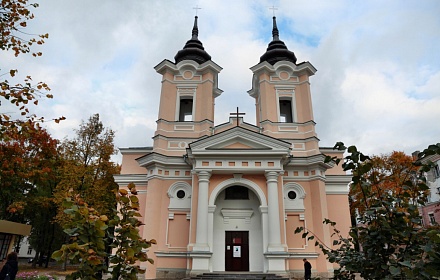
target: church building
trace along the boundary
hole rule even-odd
[[[298,63],[294,53],[280,40],[275,16],[273,20],[272,40],[256,65],[250,68],[253,73],[252,88],[248,91],[250,102],[255,102],[256,125],[246,123],[238,111],[229,118],[229,122],[218,124],[214,122],[215,101],[223,93],[218,84],[218,76],[222,68],[213,61],[198,38],[198,28],[196,15],[191,38],[175,56],[174,62],[165,59],[154,68],[162,77],[159,111],[153,147],[121,148],[122,158],[121,174],[114,177],[121,188],[125,188],[131,182],[135,183],[141,203],[142,222],[141,235],[146,239],[156,239],[158,243],[150,248],[147,255],[155,261],[154,265],[146,264],[146,279],[165,278],[181,278],[206,272],[227,272],[240,271],[273,273],[294,277],[304,275],[303,258],[307,258],[312,265],[312,275],[326,277],[333,272],[333,267],[317,247],[294,232],[297,227],[306,227],[328,246],[332,244],[331,229],[322,223],[326,217],[337,223],[337,227],[342,233],[347,232],[350,225],[348,198],[348,184],[350,179],[339,166],[324,162],[324,154],[342,156],[340,152],[321,147],[315,129],[309,78],[318,70],[309,62]]]

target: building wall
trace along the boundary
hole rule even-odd
[[[430,161],[435,165],[426,175],[427,179],[427,183],[430,189],[430,194],[428,202],[425,206],[420,208],[420,213],[422,217],[424,225],[427,226],[436,224],[440,224],[440,155],[434,155],[428,156],[425,160],[425,162]]]

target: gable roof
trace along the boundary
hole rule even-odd
[[[291,143],[249,130],[238,126],[222,132],[196,141],[189,144],[187,151],[189,156],[210,156],[245,155],[255,155],[278,156],[289,156],[290,154]]]

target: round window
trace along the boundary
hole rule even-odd
[[[179,199],[181,199],[185,197],[185,191],[184,190],[180,190],[176,192],[178,193],[176,194]]]
[[[289,191],[288,194],[289,199],[293,200],[294,199],[295,199],[297,195],[295,191]]]

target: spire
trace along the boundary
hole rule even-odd
[[[284,42],[279,39],[279,33],[276,22],[276,18],[274,15],[273,20],[273,27],[272,32],[273,40],[269,44],[266,52],[260,58],[260,63],[266,61],[272,65],[279,61],[289,61],[295,64],[297,60],[294,53],[288,50]]]
[[[192,31],[192,39],[190,40],[198,40],[198,33],[199,33],[197,24],[198,16],[195,16],[194,25]]]
[[[199,32],[197,22],[199,16],[195,16],[194,25],[192,31],[192,38],[188,41],[186,43],[182,50],[178,51],[175,57],[175,62],[176,64],[184,60],[191,60],[195,61],[200,64],[212,59],[211,57],[204,49],[203,45],[200,40],[199,42],[198,35]]]
[[[277,17],[273,16],[273,27],[272,31],[273,41],[279,41],[279,33],[276,23],[276,18]]]

